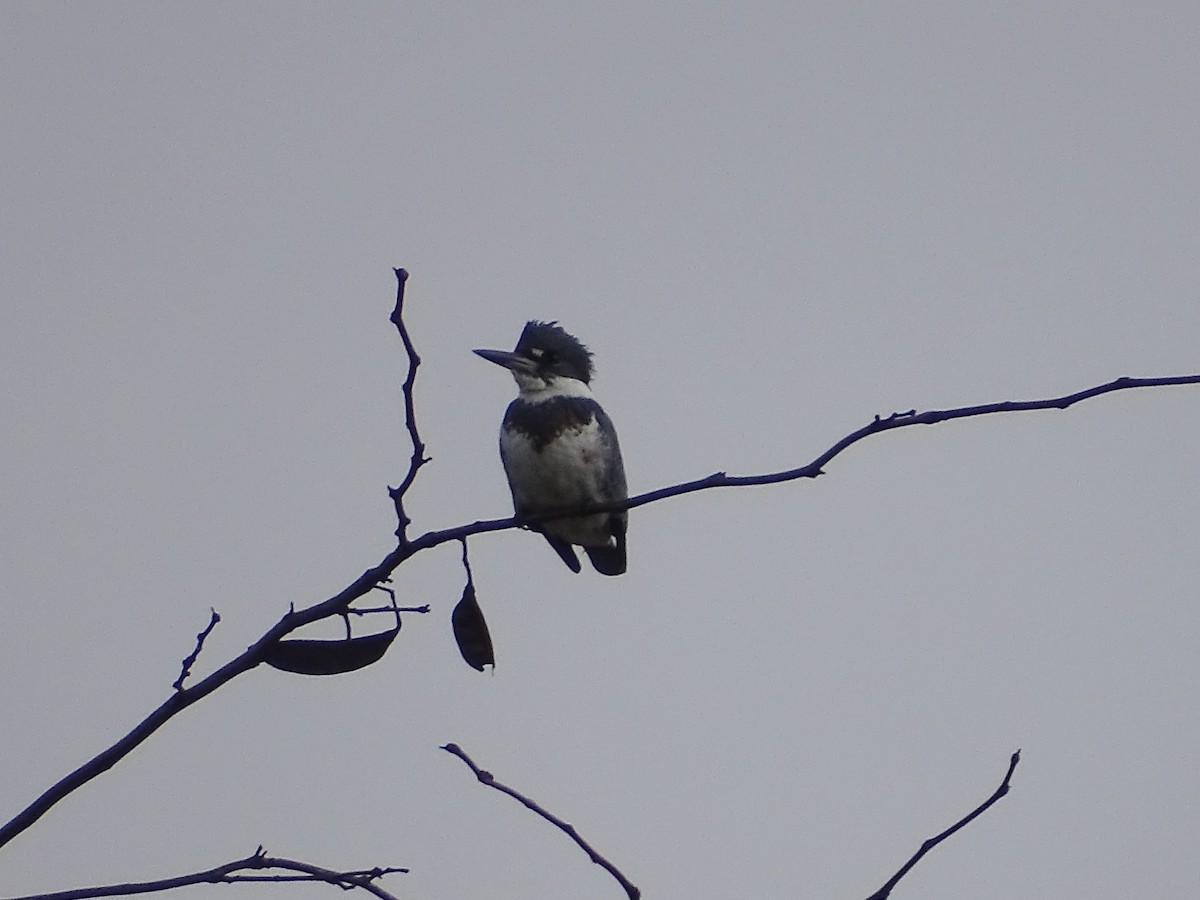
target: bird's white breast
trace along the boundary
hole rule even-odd
[[[593,414],[587,422],[568,426],[552,440],[539,444],[529,435],[519,430],[502,429],[500,441],[501,453],[515,506],[527,513],[566,509],[583,506],[601,496],[608,473],[609,462],[606,457],[609,447]],[[549,520],[541,528],[572,543],[594,545],[611,543],[607,513]],[[563,396],[592,397],[587,385],[573,379],[558,379],[539,391],[522,391],[521,400],[535,403]]]
[[[539,449],[530,437],[520,432],[505,430],[501,437],[502,457],[517,505],[527,509],[561,508],[581,504],[598,494],[605,472],[604,448],[597,421],[593,418],[587,424],[570,427]]]

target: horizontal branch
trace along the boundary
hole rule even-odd
[[[55,784],[0,828],[0,848],[29,827],[62,798],[117,763],[172,717],[241,674],[262,663],[270,646],[297,628],[346,611],[352,602],[386,581],[397,567],[416,553],[464,537],[522,527],[541,520],[593,511],[631,509],[677,496],[713,488],[765,485],[818,476],[829,462],[852,445],[872,435],[912,425],[930,425],[949,420],[1000,413],[1064,408],[1106,393],[1129,389],[1200,383],[1200,374],[1157,378],[1119,378],[1111,382],[1060,397],[1031,401],[1011,401],[920,413],[912,411],[879,417],[836,443],[807,465],[774,473],[746,476],[729,476],[725,472],[643,493],[623,501],[535,517],[482,520],[404,540],[378,563],[337,594],[308,608],[289,611],[245,652],[194,685],[175,692],[125,736]],[[414,447],[413,464],[424,457]]]
[[[648,492],[630,499],[628,509],[663,499],[710,488],[767,485],[805,478],[815,478],[823,473],[823,467],[855,443],[876,434],[913,425],[931,425],[956,419],[1002,413],[1056,409],[1063,410],[1081,401],[1115,391],[1137,388],[1192,384],[1200,384],[1200,374],[1157,378],[1118,378],[1111,382],[1057,398],[1029,401],[1010,401],[941,410],[897,412],[885,418],[876,415],[873,421],[843,438],[807,465],[772,473],[747,476],[729,476],[720,471],[705,478]]]
[[[589,513],[632,509],[670,498],[714,488],[770,485],[822,475],[827,464],[855,443],[873,435],[915,425],[931,425],[957,419],[1002,413],[1056,409],[1063,410],[1079,402],[1112,392],[1137,388],[1200,384],[1200,374],[1193,375],[1143,378],[1122,377],[1104,384],[1059,397],[1032,401],[1008,401],[942,410],[895,412],[885,418],[877,415],[870,423],[844,437],[806,465],[771,473],[733,477],[722,471],[697,479],[649,491],[620,501],[532,516],[479,521],[441,531],[428,532],[412,541],[411,546],[416,551],[473,535],[519,527],[546,520]]]
[[[88,900],[101,897],[126,896],[165,891],[198,884],[227,884],[248,881],[299,881],[322,882],[347,890],[357,888],[368,891],[382,900],[399,900],[394,895],[374,882],[382,876],[393,873],[406,873],[409,869],[392,867],[340,872],[297,860],[267,856],[261,846],[252,855],[201,871],[157,880],[106,885],[12,898],[8,900]],[[299,873],[291,875],[241,875],[236,873],[247,871],[260,871],[274,869]]]

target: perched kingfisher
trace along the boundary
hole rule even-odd
[[[593,397],[589,384],[593,373],[592,354],[580,341],[553,322],[530,321],[526,325],[513,352],[479,349],[474,353],[511,371],[520,393],[508,406],[500,430],[500,451],[518,517],[571,509],[623,500],[627,497],[626,480],[617,435],[611,420]],[[581,545],[597,572],[610,576],[626,572],[626,510],[530,522],[530,528],[541,533],[570,569],[578,574],[582,568],[572,545]]]

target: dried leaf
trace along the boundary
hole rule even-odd
[[[477,602],[473,585],[468,583],[459,602],[454,609],[452,615],[452,628],[461,654],[466,663],[480,672],[488,665],[495,665],[493,646],[485,619]]]
[[[336,675],[366,667],[381,659],[400,630],[398,624],[395,629],[377,634],[343,640],[321,640],[299,639],[279,641],[267,651],[265,662],[279,670],[308,675]]]

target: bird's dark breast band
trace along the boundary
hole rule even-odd
[[[585,426],[604,415],[597,402],[588,398],[574,397],[555,397],[539,403],[531,403],[520,400],[513,401],[506,411],[503,426],[506,430],[515,431],[527,437],[539,453],[563,431],[570,428]]]

